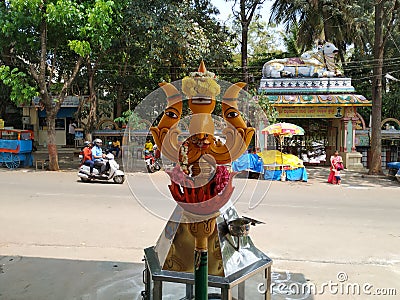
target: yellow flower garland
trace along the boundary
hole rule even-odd
[[[190,75],[182,79],[182,90],[184,94],[190,98],[197,97],[206,96],[211,98],[215,98],[220,92],[220,87],[214,78],[206,76],[214,73],[209,72],[203,73],[199,72],[195,72]]]

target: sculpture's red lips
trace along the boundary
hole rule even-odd
[[[232,183],[233,178],[237,173],[234,172],[228,173],[226,167],[219,167],[222,172],[218,172],[206,185],[198,187],[195,186],[192,178],[183,173],[180,169],[175,168],[173,171],[167,172],[171,179],[171,183],[169,186],[170,191],[174,199],[181,207],[187,211],[195,214],[206,215],[211,214],[216,212],[228,202],[234,190]]]

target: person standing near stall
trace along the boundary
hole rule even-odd
[[[328,179],[328,183],[335,184],[341,184],[341,180],[340,171],[343,170],[343,160],[341,156],[339,154],[338,150],[335,150],[334,154],[330,157],[330,162],[331,164],[330,169],[330,173]]]
[[[68,144],[70,145],[74,145],[75,137],[75,130],[77,126],[75,122],[72,120],[70,120],[68,130]]]

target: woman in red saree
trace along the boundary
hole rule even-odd
[[[330,162],[331,164],[330,169],[330,173],[328,179],[328,183],[336,184],[340,184],[341,183],[340,170],[342,169],[342,165],[343,161],[341,156],[339,154],[338,150],[335,150],[334,154],[330,157]]]

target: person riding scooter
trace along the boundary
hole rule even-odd
[[[90,175],[94,174],[93,173],[94,162],[92,159],[92,143],[89,141],[85,141],[83,151],[82,149],[83,155],[82,164],[86,165],[90,167]]]
[[[93,175],[90,174],[90,167],[84,164],[81,165],[78,170],[78,176],[82,182],[105,181],[113,180],[115,183],[122,184],[125,179],[125,175],[123,171],[119,169],[119,164],[115,161],[113,153],[106,153],[104,160],[107,165],[107,170],[105,173],[101,174],[99,170],[96,168],[93,169]]]
[[[103,159],[107,156],[103,153],[101,146],[102,146],[102,140],[97,138],[93,141],[93,147],[91,151],[92,153],[92,159],[94,162],[94,167],[95,167],[99,169],[101,174],[103,174],[106,170],[106,163]]]

